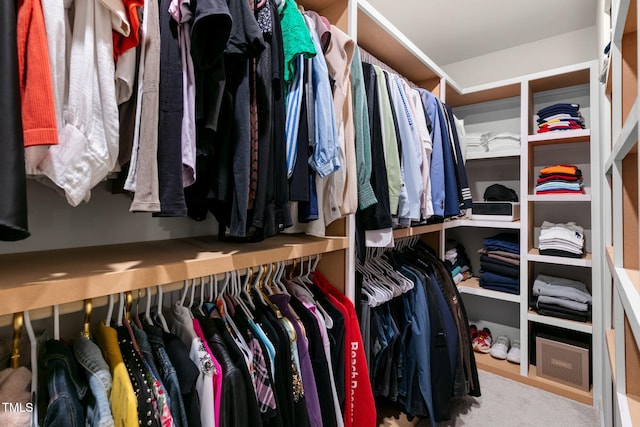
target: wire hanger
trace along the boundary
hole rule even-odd
[[[125,301],[125,296],[124,292],[120,292],[119,295],[118,309],[118,313],[116,325],[118,326],[122,326],[123,324],[123,318],[125,307],[124,305]]]
[[[147,286],[146,291],[146,303],[144,315],[145,322],[149,325],[153,325],[153,322],[150,315],[151,309],[151,288]]]
[[[53,306],[53,310],[54,332],[54,339],[56,340],[60,340],[60,333],[59,304],[58,306],[57,304]],[[31,326],[30,324],[29,327]]]

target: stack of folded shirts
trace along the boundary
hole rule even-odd
[[[567,103],[558,103],[541,109],[537,113],[537,117],[536,118],[538,126],[538,133],[553,131],[579,129],[585,128],[584,120],[579,110],[579,104]]]
[[[582,173],[580,169],[573,165],[567,165],[559,164],[541,169],[537,181],[535,189],[535,194],[583,194],[583,182]]]
[[[583,227],[577,225],[573,222],[555,224],[544,220],[542,225],[539,237],[539,251],[541,255],[557,256],[575,258],[582,258],[584,251],[584,232]]]
[[[495,236],[483,239],[484,248],[480,249],[481,257],[481,267],[479,283],[482,288],[516,294],[520,294],[520,256],[519,235],[515,233],[501,233]]]
[[[445,247],[446,250],[445,255],[445,264],[451,273],[453,279],[456,284],[471,277],[472,277],[472,272],[469,258],[463,246],[453,239],[447,239]]]
[[[588,289],[585,284],[579,281],[563,278],[548,276],[540,274],[535,280],[533,286],[533,299],[531,305],[534,310],[542,315],[552,316],[572,320],[586,322],[591,320],[591,311],[592,297]]]
[[[493,134],[487,131],[488,132],[478,132],[466,133],[465,139],[466,143],[466,152],[484,152],[488,151],[488,140]]]
[[[489,152],[494,151],[516,150],[520,148],[520,135],[515,133],[507,132],[499,132],[501,133],[489,135],[485,138],[487,146]]]

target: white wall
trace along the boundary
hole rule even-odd
[[[462,88],[488,83],[573,64],[598,59],[598,54],[605,46],[600,47],[598,33],[595,26],[593,26],[530,43],[442,66],[443,70]]]

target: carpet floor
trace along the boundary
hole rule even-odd
[[[564,397],[493,374],[480,370],[479,374],[482,396],[477,398],[468,397],[464,399],[457,399],[453,401],[452,417],[450,421],[438,423],[438,427],[537,427],[541,426],[550,427],[595,427],[600,425],[600,418],[596,409]],[[404,415],[399,418],[387,417],[381,419],[380,426],[389,427],[407,426],[426,427],[430,425],[428,420],[408,422]]]

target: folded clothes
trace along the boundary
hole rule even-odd
[[[532,288],[532,295],[537,296],[542,295],[574,300],[580,302],[590,304],[592,303],[592,296],[587,286],[582,282],[577,280],[552,276],[542,274],[538,274],[534,281]]]
[[[545,107],[538,110],[537,115],[541,117],[546,117],[555,114],[561,113],[565,113],[574,114],[579,112],[580,105],[577,103],[557,103]]]
[[[539,174],[543,175],[552,174],[562,174],[577,175],[581,175],[580,169],[576,165],[558,164],[557,165],[549,166],[544,168],[539,171]]]
[[[519,235],[515,233],[500,233],[500,234],[487,238],[483,238],[483,243],[484,247],[488,250],[501,250],[507,252],[518,254],[520,253],[519,239]]]
[[[516,278],[495,273],[491,271],[481,271],[480,282],[498,284],[508,286],[519,286],[520,282],[519,277]]]
[[[584,254],[578,254],[571,252],[561,250],[547,249],[542,249],[538,251],[541,255],[550,256],[564,257],[571,258],[582,258]]]
[[[561,182],[555,181],[553,182],[547,182],[539,184],[535,186],[536,191],[559,190],[566,190],[581,191],[582,189],[583,183],[578,181],[579,182]]]
[[[504,257],[520,260],[520,254],[518,253],[513,253],[505,251],[497,250],[487,250],[486,248],[482,248],[478,250],[478,253],[482,254],[486,254],[488,255],[493,254],[498,255]]]
[[[481,272],[490,272],[515,278],[519,278],[519,268],[515,266],[506,266],[501,264],[489,262],[481,262]]]
[[[480,286],[485,289],[503,292],[519,295],[520,291],[519,285],[518,287],[513,287],[506,285],[497,284],[489,283],[480,283]]]
[[[536,181],[537,184],[548,182],[571,182],[582,181],[582,177],[577,175],[568,175],[554,174],[548,175],[541,175]]]
[[[574,313],[569,313],[562,311],[553,309],[545,308],[538,308],[534,310],[541,315],[560,318],[570,320],[584,322],[589,322],[591,319],[591,313],[584,314],[576,312]]]
[[[579,302],[567,299],[550,296],[540,295],[542,296],[538,296],[538,303],[550,304],[569,309],[581,312],[585,312],[589,310],[589,304]]]

